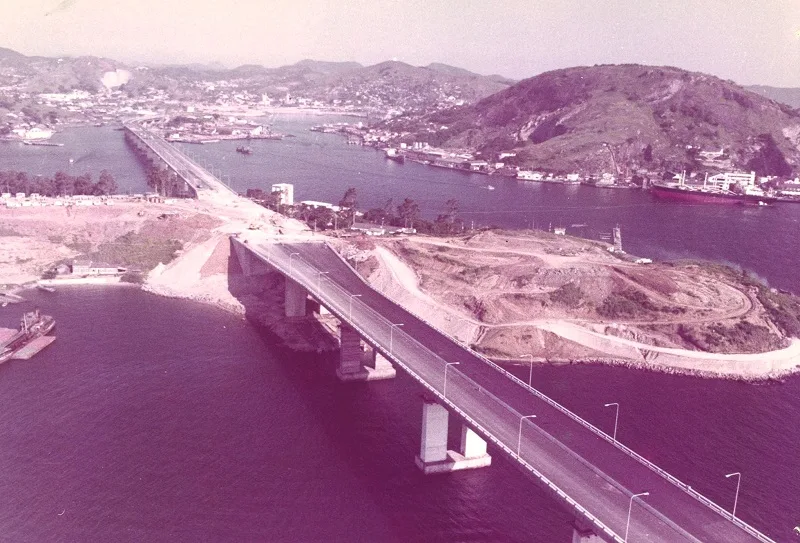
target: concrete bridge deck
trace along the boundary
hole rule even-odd
[[[720,542],[773,541],[634,453],[550,399],[491,362],[466,348],[371,288],[330,248],[320,243],[243,243],[234,240],[261,262],[266,263],[303,288],[394,364],[408,372],[445,406],[532,476],[581,519],[586,521],[594,534],[607,541],[627,541],[654,542]],[[639,498],[631,505],[630,524],[626,527],[632,495],[649,491],[649,496]],[[575,541],[591,541],[595,536],[590,535]]]
[[[141,125],[141,121],[132,121],[124,123],[124,128],[137,139],[140,144],[148,149],[152,156],[160,161],[186,183],[197,198],[203,200],[225,201],[234,199],[237,195],[221,181],[205,169],[193,161],[178,149],[164,139],[148,130]]]

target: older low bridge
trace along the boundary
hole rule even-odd
[[[146,129],[143,125],[144,121],[129,121],[124,124],[125,135],[128,142],[135,147],[157,168],[168,171],[177,180],[183,181],[182,193],[187,196],[205,200],[226,201],[233,198],[237,195],[220,180],[161,137]]]
[[[605,540],[611,542],[768,542],[772,540],[535,389],[483,357],[455,341],[371,288],[339,255],[323,243],[271,243],[232,239],[233,249],[246,276],[276,271],[285,277],[285,309],[287,317],[304,315],[308,297],[340,319],[341,351],[337,373],[343,381],[394,377],[395,367],[405,370],[429,392],[424,402],[420,451],[415,461],[427,473],[488,466],[487,441],[539,483],[575,515],[573,543]],[[452,414],[462,423],[460,451],[447,451],[448,420]]]

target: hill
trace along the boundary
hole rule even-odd
[[[472,103],[509,86],[510,82],[498,76],[483,76],[442,64],[420,67],[392,61],[365,67],[355,62],[331,62],[306,59],[291,65],[269,68],[253,63],[230,69],[217,65],[173,65],[129,67],[110,59],[91,57],[59,58],[29,57],[8,49],[0,48],[0,86],[15,93],[22,92],[33,94],[63,92],[78,89],[94,92],[103,91],[103,74],[123,70],[127,75],[125,89],[130,96],[144,96],[152,89],[161,89],[175,99],[200,100],[209,98],[208,89],[219,82],[228,82],[241,91],[247,91],[260,97],[263,93],[277,99],[288,95],[320,101],[325,104],[347,105],[356,108],[401,112],[413,111],[427,112],[456,104]]]
[[[578,171],[588,173],[614,172],[622,176],[636,171],[697,170],[702,168],[699,152],[725,149],[726,167],[756,170],[760,174],[788,175],[800,165],[800,112],[729,82],[709,75],[672,68],[635,65],[608,65],[555,70],[527,79],[468,106],[441,111],[416,119],[400,119],[387,123],[395,131],[411,130],[415,138],[448,147],[475,149],[488,158],[495,157],[502,151],[517,151],[516,161],[522,165],[555,172]]]
[[[405,112],[425,109],[431,107],[471,103],[508,87],[508,84],[464,70],[444,65],[431,65],[427,67],[416,67],[399,61],[387,61],[378,64],[331,74],[316,81],[302,89],[311,96],[324,101],[354,101],[356,105],[393,108]]]

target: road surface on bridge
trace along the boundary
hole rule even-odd
[[[258,243],[254,241],[245,246],[262,260],[299,283],[343,321],[354,327],[366,340],[407,371],[491,442],[535,477],[579,515],[591,521],[597,534],[609,541],[623,541],[631,498],[635,494],[648,491],[650,495],[633,501],[627,542],[740,542],[772,540],[710,502],[678,481],[670,479],[603,433],[479,355],[466,348],[371,288],[329,247],[321,243]],[[528,415],[536,415],[535,419],[522,419]]]
[[[186,182],[192,187],[200,200],[206,199],[225,200],[238,195],[213,175],[192,160],[171,144],[159,136],[141,126],[140,122],[128,122],[124,126],[140,139]]]

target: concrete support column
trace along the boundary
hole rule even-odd
[[[425,400],[423,406],[420,454],[417,458],[419,464],[427,465],[435,463],[443,462],[447,460],[447,441],[449,413],[444,407],[434,401],[429,400]]]
[[[476,433],[466,425],[462,425],[460,453],[467,459],[478,458],[487,456],[487,443]]]
[[[355,380],[361,380],[360,375],[363,371],[362,363],[364,352],[362,346],[361,338],[355,330],[343,322],[340,326],[340,361],[337,370],[337,374],[340,379],[344,381]]]
[[[232,247],[240,267],[244,276],[248,277],[253,274],[252,257],[249,251],[243,247],[240,243],[231,242]]]
[[[390,361],[378,352],[376,350],[372,350],[371,359],[371,367],[375,372],[383,374],[387,374],[391,373],[391,377],[395,376],[396,372]]]
[[[344,322],[340,326],[340,362],[337,371],[337,375],[341,381],[369,381],[393,378],[396,376],[396,371],[389,361],[370,347],[365,350],[360,337],[356,331]]]
[[[603,541],[600,537],[595,534],[588,522],[583,519],[577,518],[573,524],[573,532],[572,543],[602,543]]]
[[[285,281],[285,317],[301,317],[306,315],[306,305],[307,293],[306,289],[286,276]]]
[[[415,459],[416,464],[425,474],[444,473],[466,469],[471,469],[489,466],[492,458],[486,452],[486,442],[465,424],[462,429],[461,440],[461,452],[457,452],[447,449],[448,420],[449,414],[445,408],[434,400],[426,399],[423,405],[423,412],[420,453]]]

